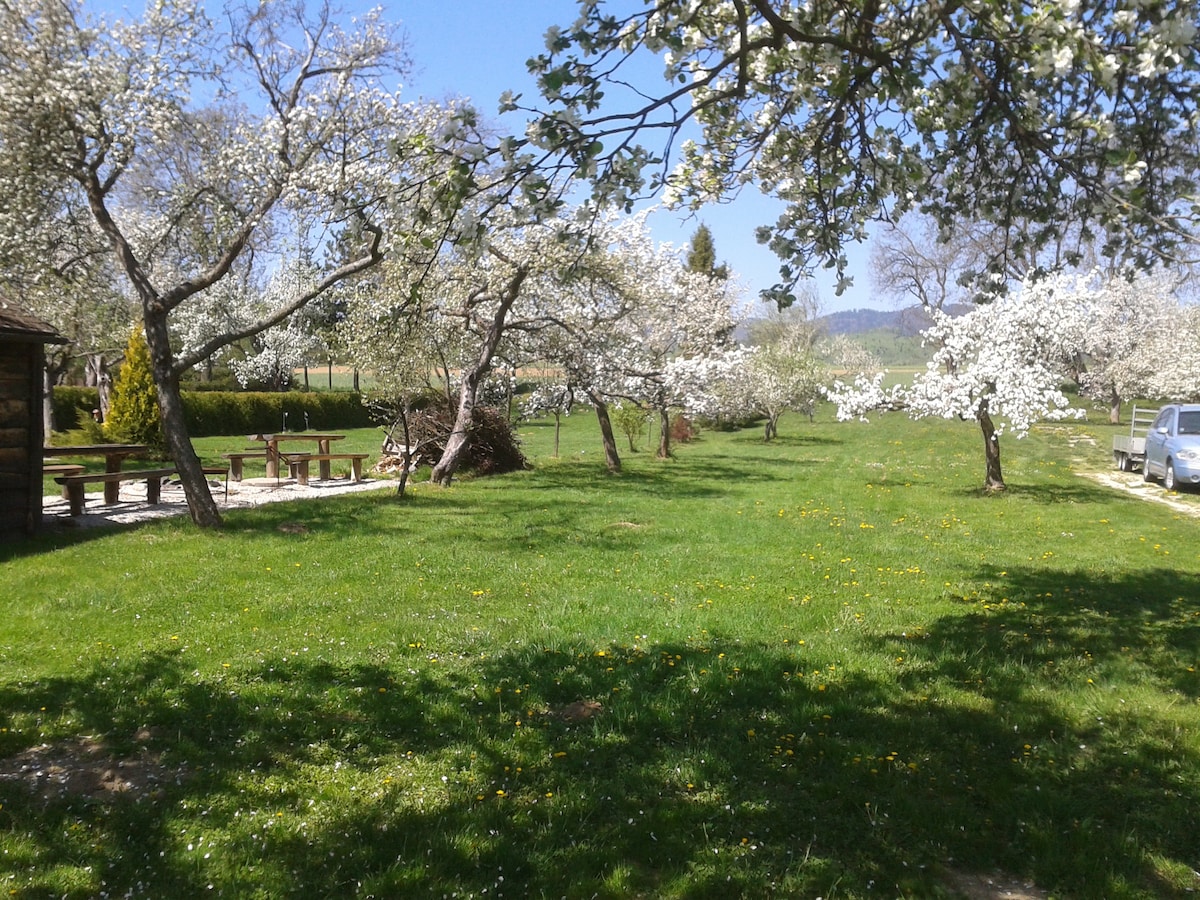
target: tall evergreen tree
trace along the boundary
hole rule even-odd
[[[711,231],[703,222],[697,229],[692,238],[686,261],[688,270],[721,280],[727,280],[729,276],[728,266],[724,263],[717,265],[715,247]]]

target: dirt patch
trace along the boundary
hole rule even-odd
[[[1128,473],[1118,471],[1110,472],[1091,472],[1083,471],[1078,474],[1111,488],[1146,501],[1159,503],[1185,515],[1200,517],[1200,505],[1194,497],[1168,492],[1159,484],[1144,482],[1140,472]]]
[[[82,798],[99,801],[156,799],[166,786],[181,783],[187,774],[182,768],[163,765],[159,755],[142,746],[134,755],[123,757],[114,755],[103,740],[85,736],[74,741],[41,745],[0,760],[0,783],[24,784],[34,796],[44,801],[68,798]],[[133,738],[140,743],[153,737],[149,729],[141,729]]]
[[[945,880],[950,887],[968,900],[1046,900],[1052,895],[1036,887],[1033,883],[998,873],[987,875],[973,874],[948,870],[945,874]]]

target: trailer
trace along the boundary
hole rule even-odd
[[[1139,407],[1135,405],[1132,411],[1129,436],[1119,435],[1113,437],[1113,456],[1116,467],[1122,471],[1134,471],[1144,466],[1146,435],[1158,412],[1156,408]]]

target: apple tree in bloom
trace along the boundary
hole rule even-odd
[[[812,317],[815,304],[797,304],[783,311],[773,311],[750,332],[756,351],[747,372],[748,388],[754,410],[765,418],[764,440],[769,441],[778,435],[778,422],[783,413],[791,411],[813,417],[816,403],[822,398],[830,376],[829,370],[823,359],[828,349]]]
[[[577,400],[587,400],[597,415],[607,470],[620,472],[621,462],[614,431],[612,414],[618,407],[628,411],[640,408],[636,402],[623,394],[630,372],[625,365],[629,357],[631,326],[627,320],[636,318],[640,305],[648,299],[643,277],[656,266],[655,244],[647,223],[647,212],[633,217],[609,211],[593,213],[589,227],[588,252],[579,257],[573,269],[569,289],[562,294],[552,315],[554,327],[534,334],[527,353],[551,367],[558,375],[544,390],[572,404]]]
[[[1086,320],[1073,305],[1061,300],[1079,293],[1079,276],[1058,275],[1026,282],[1018,293],[978,307],[963,316],[953,317],[934,310],[933,325],[922,334],[936,349],[925,371],[917,374],[910,384],[883,388],[884,372],[871,378],[860,374],[850,386],[838,380],[827,396],[837,404],[839,420],[863,418],[872,410],[905,409],[913,418],[936,417],[977,421],[984,442],[985,491],[1004,491],[999,438],[1006,430],[1022,438],[1037,421],[1082,417],[1085,411],[1072,407],[1060,387],[1070,360],[1080,352]]]
[[[689,269],[678,250],[668,244],[655,244],[648,234],[621,247],[615,256],[635,281],[629,288],[629,312],[613,321],[599,350],[603,353],[597,367],[608,376],[593,387],[609,399],[633,402],[658,418],[659,434],[658,457],[670,457],[671,414],[677,410],[689,415],[709,415],[719,407],[720,398],[712,390],[709,367],[725,365],[722,359],[733,347],[732,337],[737,321],[735,310],[741,292],[735,280],[716,277]]]
[[[377,264],[403,234],[393,215],[407,197],[422,196],[432,208],[435,187],[467,163],[440,149],[455,144],[452,109],[402,103],[391,85],[408,64],[394,30],[373,11],[344,29],[324,3],[313,8],[277,1],[231,6],[219,20],[210,20],[195,2],[169,0],[149,5],[140,20],[92,22],[76,0],[0,1],[0,258],[16,252],[45,256],[61,234],[61,203],[86,208],[139,310],[151,356],[168,450],[180,472],[194,522],[214,526],[221,520],[187,433],[179,391],[180,375],[218,351],[282,322],[318,295]],[[172,322],[230,277],[261,290],[284,260],[294,258],[299,247],[320,271],[312,284],[287,294],[256,318],[218,331],[181,351],[173,344]],[[326,259],[321,249],[336,242],[342,251]]]
[[[1164,390],[1163,378],[1172,379],[1200,354],[1200,346],[1183,338],[1179,326],[1187,313],[1175,293],[1179,278],[1161,269],[1142,273],[1093,273],[1080,283],[1076,300],[1081,306],[1080,313],[1086,320],[1077,381],[1083,394],[1108,406],[1110,423],[1119,423],[1122,401],[1136,397],[1186,399],[1188,391]],[[1200,383],[1193,382],[1193,390],[1200,387]]]
[[[845,283],[846,244],[863,239],[868,223],[916,208],[930,214],[944,238],[951,235],[963,216],[996,225],[1001,239],[990,251],[989,272],[1009,272],[1008,259],[1028,260],[1059,239],[1065,221],[1102,244],[1106,254],[1144,264],[1193,240],[1200,222],[1200,104],[1200,10],[1194,0],[1039,0],[1017,6],[993,1],[800,2],[763,0],[711,3],[671,0],[643,4],[581,0],[577,20],[546,32],[546,51],[530,61],[545,105],[540,108],[509,95],[508,107],[528,109],[532,120],[518,147],[592,177],[601,196],[621,204],[664,187],[669,200],[696,207],[752,184],[787,203],[779,219],[759,232],[784,261],[774,295],[784,305],[794,300],[793,286],[817,264],[835,267]],[[650,85],[639,74],[657,58],[663,81]]]

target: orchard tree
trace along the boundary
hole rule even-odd
[[[852,338],[845,334],[837,334],[822,340],[818,348],[818,355],[838,372],[846,372],[867,373],[873,375],[882,369],[880,361],[863,343]]]
[[[701,415],[715,399],[699,389],[702,383],[695,378],[702,359],[723,354],[732,344],[732,334],[737,323],[734,308],[741,294],[736,282],[690,270],[678,251],[668,244],[656,244],[642,222],[628,240],[613,248],[609,256],[624,271],[626,284],[621,290],[627,306],[622,315],[609,317],[607,329],[596,329],[590,340],[591,364],[596,374],[591,386],[598,395],[614,401],[629,401],[656,416],[659,426],[658,456],[665,459],[671,455],[671,415],[674,409]]]
[[[877,293],[902,303],[915,304],[923,310],[943,310],[955,301],[962,302],[972,299],[964,281],[969,281],[978,260],[965,229],[944,236],[939,234],[936,221],[916,213],[908,213],[897,222],[888,224],[875,234],[871,247],[870,266],[872,284]]]
[[[1083,321],[1081,329],[1083,336],[1076,379],[1083,394],[1108,406],[1110,423],[1119,423],[1122,402],[1132,397],[1187,399],[1188,390],[1168,390],[1164,379],[1176,380],[1200,354],[1200,346],[1184,337],[1179,327],[1186,314],[1175,293],[1179,279],[1163,270],[1134,273],[1104,273],[1097,271],[1079,280],[1071,299]]]
[[[1059,238],[1063,222],[1076,223],[1085,240],[1100,239],[1106,254],[1144,265],[1193,241],[1200,219],[1197,185],[1200,156],[1200,55],[1197,0],[1040,0],[1017,7],[989,0],[964,5],[957,0],[803,3],[775,0],[699,3],[683,0],[620,4],[581,0],[576,21],[546,33],[546,52],[529,62],[547,107],[541,109],[506,95],[506,108],[527,109],[533,116],[525,137],[505,145],[509,156],[551,161],[594,178],[599,196],[622,205],[665,186],[669,200],[695,208],[752,184],[786,202],[786,212],[760,235],[784,261],[774,295],[783,305],[793,300],[793,286],[817,264],[835,267],[845,287],[846,244],[863,239],[870,221],[919,208],[931,216],[944,237],[965,217],[995,225],[1002,240],[990,251],[989,271],[1006,273],[1009,258],[1027,259]],[[664,79],[657,90],[636,77],[639,60],[659,58]]]
[[[883,389],[884,372],[872,378],[860,374],[851,386],[837,381],[828,396],[837,404],[839,420],[865,417],[871,410],[904,409],[914,418],[933,417],[975,420],[981,429],[985,456],[985,491],[1004,491],[999,438],[1007,430],[1022,438],[1040,419],[1082,418],[1084,410],[1072,407],[1060,388],[1068,360],[1078,354],[1086,321],[1070,298],[1078,294],[1078,277],[1057,275],[1025,282],[1019,293],[979,307],[958,318],[934,310],[932,326],[923,334],[937,348],[925,371],[915,376],[910,384]]]
[[[324,291],[376,265],[411,229],[413,201],[430,217],[442,198],[451,204],[472,161],[439,152],[471,118],[439,107],[404,105],[386,85],[408,64],[394,30],[372,11],[344,30],[324,3],[313,9],[279,0],[230,7],[220,21],[209,20],[197,3],[179,0],[150,4],[140,21],[89,22],[77,0],[0,0],[0,170],[4,178],[0,214],[0,258],[20,243],[45,253],[59,234],[60,218],[45,198],[67,196],[85,205],[139,305],[170,453],[178,467],[194,522],[218,525],[221,519],[188,436],[178,387],[181,375],[223,348],[278,324]],[[286,296],[255,321],[219,331],[181,352],[172,345],[172,322],[231,276],[258,288],[298,246],[310,251],[321,272],[311,284]],[[319,249],[337,240],[346,251],[324,259]]]
[[[257,333],[250,338],[250,351],[240,359],[231,359],[230,368],[243,387],[252,382],[266,383],[274,390],[283,390],[290,384],[296,369],[307,365],[315,358],[327,353],[327,346],[316,323],[310,318],[312,303],[276,325]],[[269,313],[292,296],[311,291],[322,274],[312,266],[298,263],[284,266],[273,274],[264,291],[258,292],[237,307],[238,318],[248,324]]]
[[[560,436],[562,419],[569,416],[575,401],[574,393],[569,385],[558,379],[552,379],[538,384],[533,391],[524,398],[521,407],[522,418],[538,418],[549,415],[555,419],[552,458],[558,459],[560,450]]]
[[[345,330],[355,363],[366,369],[404,367],[404,358],[414,353],[431,360],[441,371],[447,402],[454,408],[454,424],[430,478],[444,485],[452,479],[469,447],[475,408],[488,382],[506,359],[528,358],[530,354],[517,345],[528,336],[557,326],[557,307],[570,292],[579,267],[588,254],[588,216],[578,216],[571,210],[539,220],[519,204],[465,204],[451,224],[452,241],[433,257],[410,263],[400,259],[389,261],[382,285],[363,303],[353,305]],[[415,317],[424,322],[421,328],[407,328],[404,320]]]
[[[754,411],[765,417],[764,440],[769,442],[778,436],[778,422],[783,413],[792,411],[813,417],[816,403],[822,398],[830,372],[820,358],[820,335],[818,329],[802,308],[793,307],[772,317],[751,332],[757,351],[749,362],[746,373],[749,398]]]

